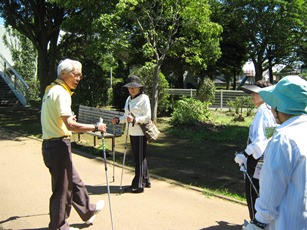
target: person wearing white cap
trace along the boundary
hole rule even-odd
[[[245,167],[246,173],[248,174],[245,178],[245,187],[246,199],[248,207],[250,219],[254,219],[256,211],[254,206],[257,196],[258,198],[259,184],[259,173],[261,168],[262,162],[262,156],[268,142],[268,139],[266,135],[266,130],[271,127],[275,127],[276,123],[274,117],[269,108],[264,102],[258,93],[261,89],[272,85],[269,81],[259,80],[253,85],[247,85],[242,87],[243,91],[251,95],[252,100],[253,104],[257,107],[257,111],[249,128],[249,134],[247,144],[245,150],[237,154],[235,158],[235,162],[239,164],[239,166]]]
[[[260,175],[260,195],[256,202],[255,207],[257,211],[254,219],[247,225],[242,228],[248,230],[270,229],[271,230],[298,230],[307,229],[307,147],[306,143],[307,129],[307,81],[296,75],[292,75],[283,78],[276,85],[262,89],[258,92],[265,102],[270,106],[276,120],[279,124],[265,150],[264,157],[265,155],[264,163]]]

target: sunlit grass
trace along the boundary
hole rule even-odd
[[[245,202],[246,198],[242,196],[240,196],[237,194],[232,193],[230,192],[226,189],[220,189],[216,190],[204,188],[203,190],[203,194],[207,196],[210,196],[218,194],[222,196],[229,197],[235,200],[238,200],[242,202]]]
[[[220,142],[222,141],[227,142],[236,143],[243,138],[247,139],[248,132],[248,128],[252,120],[253,116],[245,117],[243,121],[234,121],[235,116],[231,112],[225,111],[215,110],[217,111],[211,111],[211,115],[209,119],[203,124],[198,124],[194,126],[170,127],[170,132],[174,135],[178,135],[184,138],[188,139],[193,143],[199,143],[204,140]]]

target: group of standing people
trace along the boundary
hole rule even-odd
[[[307,82],[298,76],[287,76],[274,85],[264,81],[258,81],[255,85],[242,87],[244,91],[251,94],[253,102],[258,109],[249,129],[249,136],[245,150],[236,155],[235,160],[243,169],[246,174],[245,180],[246,196],[251,222],[242,229],[248,230],[267,229],[287,230],[292,229],[298,230],[307,229],[307,148],[306,141],[307,119]],[[52,193],[49,206],[50,212],[49,230],[71,230],[76,229],[69,226],[67,219],[73,206],[83,221],[91,225],[94,219],[104,206],[104,200],[99,201],[95,204],[91,204],[89,196],[85,186],[73,165],[71,154],[71,147],[70,138],[73,132],[97,131],[106,132],[106,125],[102,123],[90,124],[78,123],[71,109],[71,96],[82,78],[82,64],[78,61],[66,59],[59,63],[57,70],[57,79],[46,88],[42,103],[41,120],[43,136],[42,151],[44,162],[51,175],[52,187]],[[112,124],[127,123],[131,147],[133,153],[135,166],[135,175],[129,187],[125,189],[126,192],[139,193],[144,192],[144,188],[150,188],[151,184],[149,176],[146,156],[147,140],[139,124],[147,123],[151,118],[151,110],[149,98],[144,92],[140,77],[133,75],[128,77],[125,87],[130,92],[124,107],[125,111],[124,116],[113,118]],[[275,128],[273,136],[267,136],[267,129]]]
[[[253,101],[258,108],[256,115],[250,127],[248,141],[246,149],[235,156],[235,162],[246,168],[246,196],[251,222],[242,228],[246,230],[274,229],[279,230],[297,229],[298,230],[307,229],[307,160],[306,162],[307,154],[306,135],[307,125],[307,81],[296,75],[293,75],[282,78],[275,86],[265,85],[257,81],[255,86],[248,86],[243,88],[244,91],[252,94]],[[272,136],[268,134],[267,130],[273,128]],[[261,103],[257,104],[255,98],[258,98]],[[269,109],[271,113],[267,113]],[[262,163],[259,159],[263,159]]]
[[[67,221],[72,207],[76,210],[81,219],[88,224],[92,224],[97,214],[103,209],[105,203],[102,199],[95,204],[90,203],[90,197],[84,184],[73,165],[71,151],[71,144],[70,140],[72,132],[78,132],[95,131],[106,132],[106,124],[97,122],[96,124],[85,124],[77,122],[76,117],[71,109],[71,96],[82,78],[82,64],[78,61],[69,59],[65,59],[58,64],[57,71],[57,79],[48,86],[46,88],[42,103],[41,116],[42,131],[43,135],[42,152],[44,162],[50,173],[51,179],[52,194],[49,201],[50,220],[49,225],[49,230],[76,230],[77,228],[70,227]],[[144,188],[150,188],[151,184],[147,167],[146,152],[147,140],[138,124],[143,123],[147,123],[151,118],[151,112],[149,98],[144,92],[139,77],[133,75],[128,78],[127,83],[124,87],[128,89],[130,95],[127,99],[125,106],[125,113],[123,117],[119,117],[113,118],[113,124],[115,124],[127,122],[132,150],[134,155],[135,167],[135,176],[130,187],[125,189],[126,192],[139,193],[144,192]]]

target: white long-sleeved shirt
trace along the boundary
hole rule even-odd
[[[275,132],[265,151],[264,163],[260,175],[260,196],[256,201],[255,207],[257,211],[255,218],[260,222],[269,224],[266,229],[275,230],[300,230],[307,229],[307,164],[306,166],[307,148],[306,140],[307,132],[307,115],[301,115],[289,119],[278,127]]]
[[[133,126],[130,122],[129,127],[129,135],[134,136],[144,136],[144,134],[142,130],[139,125],[139,124],[148,123],[151,118],[151,110],[149,97],[145,94],[143,93],[132,99],[130,95],[125,102],[125,106],[124,108],[125,112],[123,116],[121,117],[120,118],[120,123],[128,122],[127,121],[127,117],[129,113],[132,113],[134,117],[135,121],[134,125]]]
[[[266,128],[272,127],[276,127],[277,125],[272,113],[270,109],[266,107],[268,106],[264,103],[259,106],[252,122],[249,129],[249,143],[246,148],[245,151],[248,155],[252,155],[256,159],[260,158],[263,154],[268,142],[268,139],[265,134]]]

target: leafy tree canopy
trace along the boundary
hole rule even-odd
[[[237,27],[242,28],[242,36],[246,37],[249,41],[248,46],[249,57],[253,60],[256,71],[256,80],[262,79],[262,72],[269,67],[266,63],[271,60],[271,67],[276,64],[284,62],[295,55],[290,54],[295,52],[298,44],[303,37],[306,36],[306,11],[307,3],[303,0],[284,1],[278,0],[259,0],[255,1],[245,0],[222,0],[222,4],[232,10],[230,12],[236,20],[235,23]]]
[[[186,63],[205,70],[209,62],[214,62],[220,56],[219,39],[222,28],[217,24],[210,21],[210,8],[207,0],[165,0],[167,1],[149,0],[142,1],[134,0],[120,0],[113,12],[106,14],[102,14],[99,21],[101,26],[101,33],[110,33],[112,30],[111,41],[115,48],[116,55],[132,65],[143,65],[147,61],[156,64],[153,76],[152,94],[151,98],[152,108],[152,117],[156,120],[158,98],[159,82],[159,74],[166,57],[173,57],[178,56],[185,60]]]

